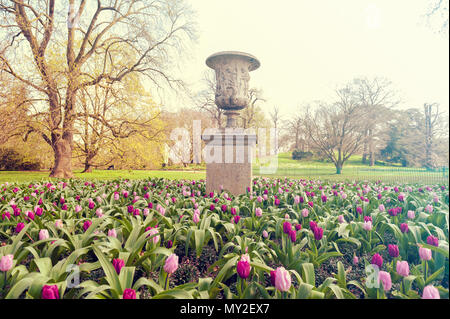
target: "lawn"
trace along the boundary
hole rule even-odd
[[[444,173],[441,171],[430,172],[422,168],[376,165],[372,167],[362,164],[360,155],[352,156],[345,164],[341,175],[336,174],[334,165],[331,163],[316,161],[301,161],[293,160],[290,153],[279,153],[276,165],[277,169],[269,174],[261,170],[262,165],[257,161],[253,166],[253,176],[305,178],[336,181],[345,180],[365,180],[374,181],[379,180],[395,182],[400,182],[443,183],[448,184],[448,170]],[[91,173],[81,173],[81,170],[75,170],[75,177],[90,180],[100,179],[100,180],[121,178],[134,179],[140,179],[152,177],[160,177],[170,179],[204,179],[206,176],[205,171],[200,169],[198,165],[194,167],[189,167],[182,169],[178,167],[174,170],[95,170]],[[9,171],[0,171],[0,183],[7,182],[22,182],[48,180],[48,171],[37,172]]]

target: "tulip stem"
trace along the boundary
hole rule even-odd
[[[165,282],[165,285],[164,290],[167,290],[167,287],[170,274],[167,274]]]

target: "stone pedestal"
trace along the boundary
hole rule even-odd
[[[256,134],[234,133],[230,133],[223,130],[217,131],[212,134],[203,134],[202,139],[206,144],[205,151],[206,173],[206,193],[215,191],[219,193],[222,189],[234,195],[245,194],[248,187],[252,190],[252,160],[254,148],[257,142]]]

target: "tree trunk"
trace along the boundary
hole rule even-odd
[[[342,163],[336,163],[336,174],[341,174],[342,170],[342,165],[343,167]]]
[[[365,142],[363,146],[362,164],[366,164],[367,160],[367,143]]]
[[[71,178],[73,177],[71,161],[72,159],[72,152],[71,143],[70,139],[64,138],[60,138],[54,142],[53,151],[54,149],[54,160],[55,160],[53,168],[50,174],[50,177],[63,178]]]
[[[84,171],[83,169],[82,173],[88,173],[92,172],[92,166],[90,162],[88,161],[87,160],[84,164]]]

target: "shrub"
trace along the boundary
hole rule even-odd
[[[11,148],[4,148],[0,148],[0,169],[5,170],[39,170],[41,165],[40,162],[35,159],[26,159],[22,154]]]
[[[299,160],[305,159],[309,159],[313,157],[313,153],[309,151],[294,150],[292,153],[292,159]]]

